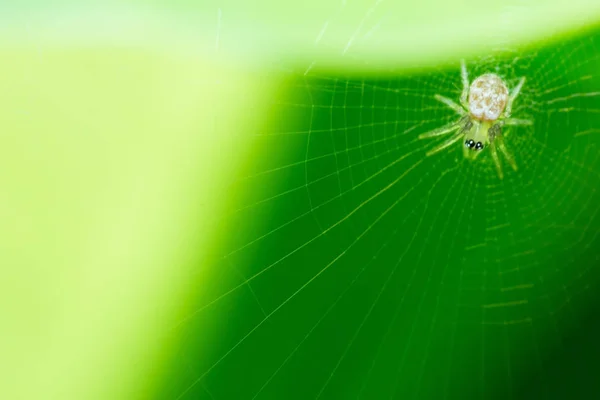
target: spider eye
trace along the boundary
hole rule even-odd
[[[477,142],[475,146],[476,149],[479,150],[483,149],[483,144],[481,142]]]
[[[468,148],[472,149],[475,145],[475,144],[474,140],[470,139],[465,141],[465,146]]]

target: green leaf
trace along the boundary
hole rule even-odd
[[[598,300],[600,245],[600,141],[600,35],[597,31],[545,46],[488,51],[466,60],[471,79],[488,72],[498,73],[512,89],[523,76],[527,81],[514,105],[513,117],[532,120],[533,124],[504,130],[505,142],[520,168],[515,173],[503,158],[505,176],[500,181],[488,150],[473,160],[463,158],[462,142],[428,158],[427,151],[446,138],[420,140],[418,135],[461,118],[434,97],[438,93],[458,102],[462,87],[458,58],[453,64],[409,74],[390,69],[382,76],[314,68],[292,72],[288,92],[278,95],[267,127],[259,131],[256,146],[235,187],[236,198],[223,225],[228,234],[213,268],[209,293],[196,294],[183,321],[181,352],[174,356],[174,373],[167,373],[162,397],[267,398],[305,399],[310,398],[506,398],[591,396],[599,390],[595,379],[598,326],[589,310]],[[576,348],[568,344],[574,334],[579,339]],[[184,366],[191,366],[192,373],[181,375]],[[576,362],[570,354],[572,350],[581,354]]]

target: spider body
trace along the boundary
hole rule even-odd
[[[460,130],[464,133],[463,150],[464,156],[469,159],[474,159],[479,155],[482,150],[490,145],[489,135],[488,132],[492,124],[488,121],[479,120],[469,115],[470,128],[464,127]]]
[[[469,85],[468,76],[464,60],[461,64],[461,73],[463,88],[460,100],[460,105],[448,98],[440,95],[435,95],[436,99],[451,108],[461,116],[459,120],[451,123],[429,132],[419,135],[420,139],[435,137],[458,131],[448,139],[427,152],[427,156],[435,154],[462,139],[464,156],[472,160],[485,149],[489,147],[492,158],[496,166],[497,172],[500,179],[504,176],[497,149],[501,152],[513,169],[517,170],[516,164],[503,142],[502,128],[506,125],[531,125],[532,121],[511,118],[512,104],[519,93],[526,79],[522,78],[510,94],[507,86],[501,77],[495,74],[489,73],[479,76]]]
[[[475,119],[483,121],[495,121],[500,117],[506,106],[508,101],[508,89],[502,79],[497,74],[484,74],[473,81],[469,89],[468,102],[468,108],[471,116]]]

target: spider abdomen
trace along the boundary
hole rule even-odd
[[[469,91],[469,96],[468,101],[469,111],[473,118],[486,121],[493,121],[497,120],[505,109],[508,99],[508,90],[506,84],[498,75],[489,73],[482,75],[475,79],[471,85]]]

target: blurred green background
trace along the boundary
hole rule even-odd
[[[290,399],[595,398],[600,392],[598,293],[600,253],[600,29],[600,6],[594,2],[485,2],[403,4],[396,2],[311,1],[295,4],[211,0],[203,3],[146,1],[88,3],[33,1],[0,6],[0,189],[0,315],[0,399]],[[488,154],[472,162],[463,160],[460,144],[430,158],[424,156],[437,140],[418,140],[418,135],[457,118],[433,97],[437,93],[457,100],[461,90],[459,60],[465,57],[471,78],[490,71],[500,74],[512,88],[523,75],[527,80],[513,110],[514,117],[531,119],[535,124],[506,131],[506,142],[520,168],[499,180]]]

